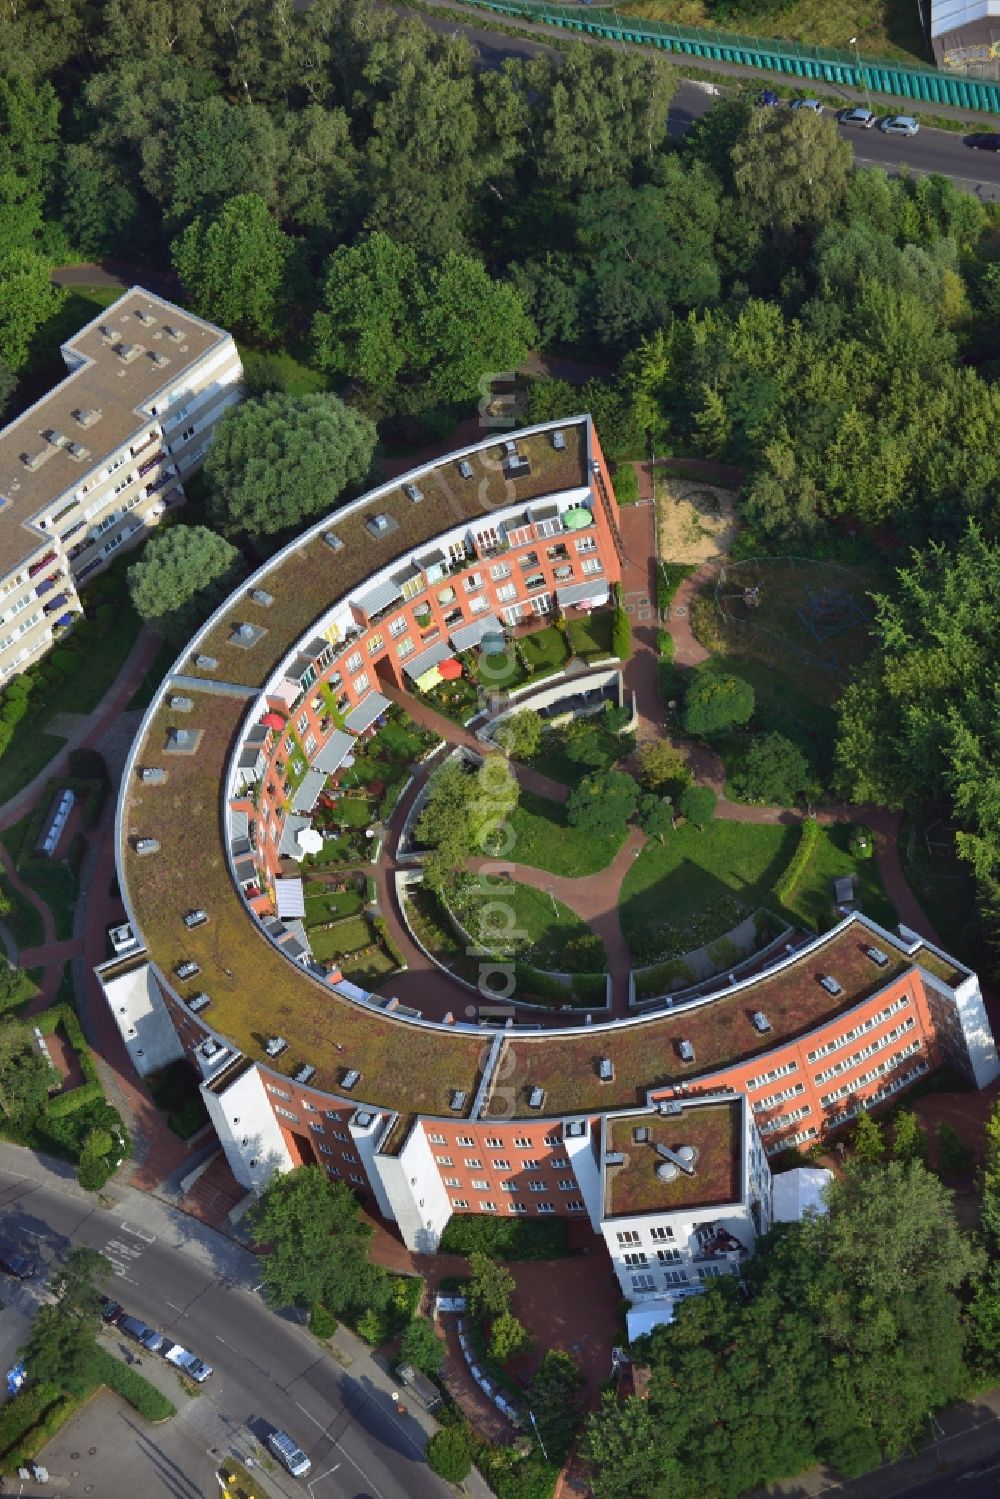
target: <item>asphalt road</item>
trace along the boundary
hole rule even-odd
[[[199,1499],[215,1491],[214,1473],[221,1456],[231,1451],[248,1455],[274,1426],[287,1430],[313,1460],[309,1479],[297,1480],[272,1469],[265,1480],[274,1492],[289,1497],[308,1493],[311,1499],[443,1499],[450,1491],[430,1471],[423,1458],[422,1433],[411,1416],[399,1417],[386,1395],[366,1374],[349,1375],[300,1328],[267,1310],[253,1290],[256,1263],[251,1255],[223,1241],[216,1264],[204,1253],[194,1256],[164,1242],[151,1213],[148,1223],[94,1207],[72,1194],[0,1169],[0,1215],[5,1239],[35,1246],[46,1264],[61,1256],[70,1245],[86,1245],[107,1254],[117,1271],[107,1290],[131,1312],[167,1333],[214,1366],[214,1376],[173,1422],[157,1430],[157,1446],[150,1448],[144,1498]],[[45,1277],[42,1271],[34,1284],[3,1284],[4,1355],[23,1335],[31,1296],[37,1297]],[[183,1423],[184,1473],[171,1472],[169,1488],[161,1480],[163,1453],[169,1449],[171,1429]]]
[[[880,165],[893,175],[903,169],[920,174],[941,173],[984,200],[1000,200],[1000,154],[973,151],[965,145],[962,134],[923,127],[915,138],[888,136],[877,128],[862,130],[841,126],[842,133],[851,143],[857,163],[867,166]],[[464,23],[456,12],[456,20],[432,16],[420,17],[431,29],[444,34],[459,32],[475,45],[486,68],[499,68],[508,56],[533,56],[544,52],[558,58],[561,54],[541,41],[495,32]],[[671,135],[678,138],[714,101],[709,87],[680,78],[671,103],[669,126]],[[880,116],[895,112],[892,105],[881,105],[876,97],[872,104]],[[984,117],[982,129],[991,129],[991,122]]]

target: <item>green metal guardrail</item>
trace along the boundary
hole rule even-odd
[[[621,18],[617,13],[604,9],[546,3],[546,0],[466,0],[472,8],[489,10],[498,14],[540,22],[610,40],[653,46],[696,57],[862,89],[875,93],[989,113],[1000,113],[1000,83],[986,81],[965,73],[908,67],[894,60],[861,58],[848,51],[634,18]]]

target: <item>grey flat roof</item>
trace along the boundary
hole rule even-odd
[[[476,619],[469,624],[452,631],[449,638],[454,651],[461,652],[478,646],[486,635],[503,638],[503,629],[499,621],[495,616],[487,614]]]
[[[560,606],[571,605],[594,599],[607,597],[609,589],[607,579],[602,576],[596,578],[591,582],[574,584],[563,587],[557,588],[556,593],[557,600]]]
[[[229,813],[230,827],[230,837],[233,842],[240,840],[248,839],[249,833],[249,813],[240,809],[230,809]]]
[[[287,815],[283,828],[279,851],[279,856],[288,856],[299,855],[301,851],[297,841],[298,833],[303,829],[311,826],[311,818],[292,813]]]
[[[373,690],[359,703],[345,719],[345,727],[358,735],[371,726],[378,717],[390,707],[390,701],[378,692]]]
[[[352,735],[340,730],[335,730],[315,757],[312,763],[314,769],[328,775],[335,772],[352,752],[355,741]]]
[[[408,659],[403,663],[404,669],[408,676],[415,680],[436,665],[453,656],[453,652],[448,643],[442,640],[433,644],[424,651]]]
[[[401,588],[393,578],[388,578],[358,599],[358,605],[368,617],[387,607],[401,596]]]
[[[311,812],[326,782],[326,776],[324,772],[314,769],[308,769],[296,791],[291,804],[293,812]]]

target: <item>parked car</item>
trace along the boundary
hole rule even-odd
[[[113,1325],[118,1323],[125,1314],[124,1309],[121,1305],[106,1295],[102,1295],[100,1299],[102,1308],[102,1319],[107,1323]]]
[[[780,104],[780,99],[777,93],[773,89],[765,88],[758,97],[758,103],[763,106],[768,107],[778,107]]]
[[[903,115],[895,115],[879,121],[879,127],[883,132],[909,136],[915,135],[919,130],[919,123],[915,118]]]
[[[868,130],[874,126],[876,119],[874,112],[866,107],[853,107],[839,112],[837,118],[841,124],[860,127]]]
[[[207,1365],[194,1354],[177,1344],[172,1344],[164,1350],[163,1355],[165,1359],[199,1384],[208,1380],[213,1372],[212,1367]]]
[[[0,1269],[3,1273],[19,1280],[28,1280],[37,1272],[38,1264],[36,1260],[10,1246],[0,1246]]]
[[[813,98],[800,98],[793,101],[790,107],[794,110],[804,109],[809,110],[817,114],[823,114],[823,107],[820,100]]]
[[[272,1452],[283,1464],[292,1476],[301,1477],[311,1470],[311,1461],[286,1432],[276,1428],[268,1435],[267,1444]]]
[[[161,1353],[168,1342],[164,1335],[136,1318],[129,1315],[123,1315],[119,1320],[117,1324],[121,1331],[134,1340],[151,1353]]]
[[[965,143],[970,149],[1000,152],[1000,133],[987,132],[973,134],[965,137]]]

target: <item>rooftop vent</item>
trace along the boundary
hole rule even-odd
[[[467,1096],[466,1092],[462,1090],[453,1090],[450,1096],[449,1107],[452,1112],[456,1113],[460,1113],[464,1110]]]
[[[323,541],[334,551],[338,551],[344,548],[344,543],[340,537],[332,531],[328,531],[323,534]]]
[[[140,771],[140,779],[145,784],[162,784],[166,779],[166,771],[160,767],[143,767]]]
[[[472,464],[466,459],[461,459],[457,465],[459,473],[462,478],[467,480],[472,478],[474,473]]]
[[[207,1008],[211,1003],[211,998],[206,992],[202,991],[190,997],[187,1001],[187,1006],[193,1013],[197,1014]]]
[[[169,706],[172,711],[183,713],[187,713],[193,711],[193,699],[182,695],[174,695],[169,700]]]
[[[57,430],[49,429],[42,434],[46,441],[54,448],[61,448],[65,446],[67,441],[66,436]]]
[[[182,339],[183,335],[181,331],[172,325],[164,324],[163,329],[164,333],[170,338],[178,342]]]
[[[198,963],[193,960],[189,959],[183,961],[176,966],[174,971],[178,978],[185,980],[192,978],[197,975],[201,971]]]
[[[587,1132],[587,1126],[586,1121],[580,1120],[570,1120],[565,1122],[563,1132],[565,1138],[577,1138],[584,1137]]]
[[[21,453],[20,460],[24,467],[31,472],[37,471],[51,454],[52,449],[42,449],[32,453]]]
[[[687,1063],[694,1062],[695,1058],[695,1052],[694,1047],[690,1040],[684,1039],[678,1041],[677,1046],[678,1055],[683,1062]]]
[[[252,590],[249,595],[252,602],[260,607],[268,608],[274,603],[274,599],[273,595],[263,589],[256,588]]]
[[[168,356],[157,350],[155,351],[149,351],[149,358],[154,365],[161,367],[170,362]]]
[[[274,1059],[278,1057],[287,1049],[288,1045],[287,1041],[283,1037],[277,1036],[267,1038],[265,1045],[265,1052],[269,1058]]]
[[[206,1059],[211,1059],[214,1055],[222,1050],[221,1044],[213,1038],[209,1037],[201,1044],[199,1049],[202,1055]]]
[[[115,353],[118,359],[127,364],[131,362],[142,353],[142,345],[121,342],[115,348]]]
[[[870,946],[865,948],[866,955],[879,967],[884,969],[889,963],[889,956],[882,950],[874,946]]]
[[[763,1011],[757,1010],[750,1015],[751,1022],[756,1030],[762,1034],[771,1030],[771,1025],[767,1016]]]
[[[408,483],[403,486],[405,495],[412,503],[416,504],[421,503],[424,497],[421,489],[416,484]]]
[[[508,458],[516,456],[517,452],[516,442],[512,439],[510,439],[505,441],[503,445],[505,453]]]
[[[64,450],[74,461],[81,462],[90,456],[90,450],[86,447],[74,441],[66,441]]]
[[[671,1117],[683,1114],[683,1104],[681,1100],[677,1099],[665,1099],[659,1101],[657,1105],[657,1110],[660,1115],[666,1117]]]
[[[557,451],[564,451],[566,447],[565,433],[561,430],[555,430],[552,434],[552,446]]]
[[[194,929],[208,922],[209,919],[208,914],[204,909],[199,908],[189,911],[184,917],[184,924],[189,929]]]
[[[830,995],[835,997],[840,995],[843,991],[841,984],[832,975],[825,975],[819,979],[820,984]]]
[[[218,668],[218,660],[210,655],[200,654],[195,657],[194,663],[197,669],[205,671],[212,671]]]
[[[392,516],[384,512],[379,512],[371,516],[364,524],[370,535],[378,539],[390,534],[397,529],[397,522]]]
[[[99,409],[85,408],[77,408],[72,413],[73,418],[78,425],[86,429],[92,426],[98,422],[102,414]]]
[[[650,1138],[650,1133],[649,1128],[645,1126],[633,1128],[632,1138],[634,1144],[644,1144],[649,1142]]]
[[[145,326],[152,326],[155,320],[150,312],[143,309],[136,309],[135,314],[136,318]]]
[[[599,1059],[597,1071],[600,1082],[612,1082],[614,1079],[614,1068],[612,1059],[605,1057]]]
[[[531,1089],[528,1098],[528,1107],[534,1110],[539,1110],[543,1105],[545,1098],[545,1090],[537,1086]]]
[[[695,1175],[695,1165],[698,1158],[698,1150],[693,1145],[680,1145],[675,1150],[656,1142],[654,1148],[663,1163],[657,1167],[657,1175],[664,1180],[672,1180],[681,1172],[690,1177]]]
[[[160,850],[160,845],[159,841],[153,838],[145,837],[140,837],[135,840],[134,847],[136,854],[141,857],[147,856],[156,853]]]
[[[361,1072],[356,1069],[348,1069],[344,1074],[341,1080],[341,1086],[344,1091],[351,1091],[361,1079]]]
[[[376,1116],[370,1112],[362,1110],[358,1110],[355,1114],[351,1122],[353,1126],[359,1129],[366,1129],[370,1127]]]
[[[109,341],[114,341],[117,336],[113,328],[108,324],[104,324],[99,326],[99,331],[103,339]]]
[[[303,1084],[309,1083],[316,1073],[316,1066],[306,1063],[299,1067],[293,1075],[293,1079],[296,1083]]]

